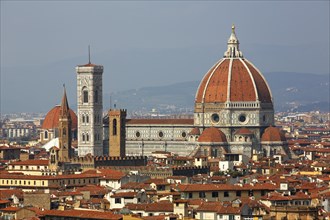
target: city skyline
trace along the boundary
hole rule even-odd
[[[104,93],[108,94],[112,92],[149,86],[158,86],[187,81],[200,80],[210,66],[223,55],[231,25],[235,22],[243,56],[257,64],[262,72],[295,72],[319,74],[329,74],[329,6],[329,2],[298,2],[262,3],[251,2],[247,3],[209,2],[158,2],[154,3],[146,2],[98,2],[94,4],[87,2],[45,2],[1,2],[1,112],[10,112],[18,109],[26,111],[46,111],[60,102],[61,86],[64,82],[67,86],[69,102],[76,105],[76,87],[74,66],[88,62],[87,46],[91,45],[93,63],[104,65]],[[234,10],[236,16],[231,16]]]

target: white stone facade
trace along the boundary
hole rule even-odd
[[[76,67],[77,77],[77,100],[78,110],[77,114],[78,120],[78,156],[84,156],[87,154],[91,154],[97,156],[103,155],[103,140],[102,117],[103,106],[102,99],[103,98],[102,91],[102,82],[103,66],[90,64],[85,65]]]
[[[188,142],[188,136],[189,132],[193,129],[193,123],[189,124],[178,124],[180,123],[172,124],[165,123],[163,124],[148,124],[148,119],[145,119],[147,123],[143,124],[126,124],[126,155],[151,155],[152,152],[159,151],[167,151],[181,155],[186,155],[193,151],[195,144]]]

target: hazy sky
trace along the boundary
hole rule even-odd
[[[237,34],[243,55],[253,62],[263,72],[274,72],[278,71],[329,74],[329,1],[178,1],[68,1],[1,1],[1,108],[3,112],[14,111],[46,111],[60,101],[62,83],[67,83],[71,103],[76,103],[75,78],[75,65],[87,63],[87,46],[92,45],[92,62],[104,65],[104,93],[145,86],[160,85],[201,79],[206,71],[221,57],[226,49],[226,42],[230,34],[232,22],[237,26]],[[41,99],[44,105],[38,108],[37,104]],[[26,104],[27,97],[31,97],[30,104]]]

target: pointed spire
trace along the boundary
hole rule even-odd
[[[224,57],[229,58],[241,58],[243,57],[242,53],[239,49],[239,41],[236,35],[235,30],[235,26],[233,23],[232,28],[232,32],[228,40],[227,45],[228,45],[227,50],[224,54]]]
[[[88,64],[91,64],[91,60],[90,51],[90,44],[88,47],[88,56],[89,60]]]
[[[63,84],[64,93],[62,98],[61,107],[61,116],[65,116],[69,114],[69,107],[67,99],[65,84]]]

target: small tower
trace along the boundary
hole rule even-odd
[[[95,156],[99,156],[103,154],[103,141],[102,118],[103,107],[102,98],[102,82],[103,66],[92,64],[89,60],[89,63],[84,65],[80,65],[76,67],[77,77],[77,96],[78,118],[78,156],[84,156],[90,154]]]
[[[71,128],[72,126],[72,121],[71,116],[66,94],[66,90],[64,86],[64,93],[62,99],[59,118],[59,161],[64,162],[69,160],[73,155],[71,144],[72,138]]]
[[[235,30],[235,26],[233,23],[232,28],[232,32],[228,40],[227,45],[227,50],[224,54],[224,57],[229,58],[243,58],[243,54],[242,53],[239,49],[239,41],[236,35]]]
[[[120,110],[114,109],[110,109],[109,113],[109,155],[112,156],[116,156],[125,157],[126,137],[126,128],[125,130],[126,124],[126,120],[127,110],[125,109],[118,109]]]

